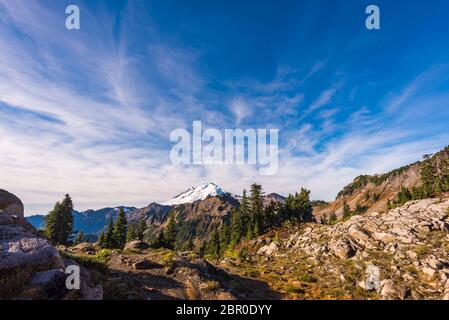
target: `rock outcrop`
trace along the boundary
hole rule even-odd
[[[0,212],[2,211],[7,214],[10,215],[15,216],[19,218],[23,218],[24,216],[24,207],[22,202],[19,198],[5,190],[1,189],[0,190]]]
[[[101,297],[102,289],[92,283],[88,269],[81,268],[81,289],[75,295],[64,287],[66,278],[65,271],[67,265],[60,255],[57,249],[46,239],[40,236],[36,229],[23,217],[23,204],[18,198],[4,190],[0,190],[0,236],[0,299],[59,299],[72,297],[78,299],[96,299]]]
[[[294,264],[302,265],[309,272],[316,271],[317,283],[318,288],[327,278],[326,286],[333,286],[340,290],[337,286],[341,281],[352,289],[347,291],[349,295],[357,288],[370,292],[366,297],[384,299],[445,299],[449,297],[449,199],[426,199],[418,201],[411,201],[402,206],[383,214],[375,212],[354,216],[348,220],[334,225],[307,224],[297,227],[296,232],[292,232],[277,242],[276,256],[270,255],[269,259],[275,264],[283,264],[290,260],[289,269],[295,270]],[[253,251],[263,255],[268,251],[269,245],[255,247]],[[258,243],[264,243],[263,236]]]

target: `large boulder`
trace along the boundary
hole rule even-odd
[[[34,274],[31,280],[31,285],[38,288],[43,290],[49,298],[60,298],[63,296],[65,289],[65,282],[66,278],[65,275],[64,270],[60,269],[51,269],[53,270],[44,271]]]
[[[24,218],[24,207],[22,202],[19,198],[5,190],[1,189],[0,190],[0,210],[9,215],[18,217],[19,218]]]

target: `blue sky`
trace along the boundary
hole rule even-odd
[[[0,0],[0,149],[0,187],[15,193],[24,201],[27,214],[46,212],[66,192],[72,195],[78,210],[117,205],[143,206],[153,201],[163,201],[191,186],[211,181],[236,194],[254,182],[262,183],[266,192],[290,193],[302,186],[311,188],[313,198],[331,200],[341,188],[358,175],[379,173],[420,159],[422,154],[434,152],[448,144],[449,90],[449,3],[443,0],[415,1],[252,1],[48,1]],[[205,128],[280,128],[280,168],[275,176],[260,176],[254,166],[175,166],[169,161],[170,132],[177,128],[191,129],[193,120],[201,120]],[[81,9],[81,30],[65,30],[65,7],[76,3]],[[381,30],[370,31],[365,28],[365,7],[370,4],[378,5],[381,12]]]

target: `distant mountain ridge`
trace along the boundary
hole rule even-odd
[[[115,220],[121,207],[128,214],[137,209],[133,207],[118,206],[120,207],[110,207],[104,208],[97,210],[92,210],[92,209],[81,212],[73,210],[74,226],[74,231],[83,231],[87,235],[99,235],[99,234],[107,224],[111,217]],[[45,215],[34,215],[25,218],[37,229],[43,229],[45,224],[44,219]]]

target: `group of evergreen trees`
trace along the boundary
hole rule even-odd
[[[174,250],[175,248],[176,250],[177,242],[176,244],[177,232],[176,219],[174,214],[173,212],[169,213],[167,228],[166,226],[165,231],[165,233],[163,229],[159,233],[157,237],[151,244],[152,247],[158,248],[162,247]]]
[[[224,222],[222,226],[213,231],[208,242],[201,245],[199,251],[204,254],[208,254],[213,257],[217,258],[221,256],[228,248],[232,248],[244,239],[250,239],[256,237],[265,232],[268,228],[278,225],[287,220],[313,221],[312,208],[310,200],[310,191],[302,188],[300,192],[293,195],[289,195],[286,199],[285,204],[278,202],[271,202],[264,205],[264,196],[262,186],[258,184],[252,184],[250,191],[250,197],[247,196],[246,190],[243,190],[243,196],[239,208],[234,209],[231,214],[231,218],[229,222]]]
[[[45,218],[45,222],[44,235],[54,244],[70,245],[72,242],[73,229],[73,225],[74,225],[72,212],[73,210],[73,201],[68,193],[61,202],[59,201],[56,203],[53,209]]]
[[[402,186],[396,197],[393,201],[388,200],[387,207],[390,209],[400,206],[411,200],[419,200],[428,198],[439,197],[444,193],[449,191],[449,161],[448,154],[449,150],[445,149],[432,158],[428,155],[424,155],[424,160],[421,166],[420,172],[421,186],[415,186],[410,190],[409,188]]]
[[[147,226],[145,220],[142,218],[139,222],[129,223],[129,225],[127,219],[124,209],[120,208],[118,216],[115,222],[115,224],[111,216],[108,226],[105,232],[103,231],[100,235],[99,241],[99,245],[104,248],[113,249],[123,249],[126,243],[133,240],[143,240],[144,232]]]

